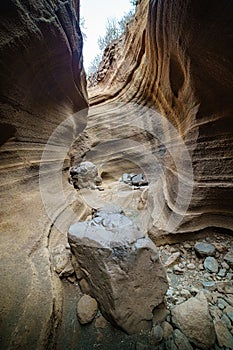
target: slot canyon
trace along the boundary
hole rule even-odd
[[[94,80],[88,79],[83,67],[83,40],[80,28],[80,0],[0,0],[0,107],[1,127],[0,150],[1,157],[0,176],[1,210],[0,349],[56,349],[181,350],[204,349],[220,350],[233,349],[233,172],[233,2],[229,0],[138,0],[134,18],[126,27],[126,33],[106,47]]]

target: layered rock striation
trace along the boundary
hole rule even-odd
[[[87,127],[86,120],[88,103],[85,76],[82,66],[82,39],[79,27],[78,0],[36,2],[9,0],[0,3],[0,65],[1,161],[1,282],[0,308],[1,320],[1,344],[3,348],[55,348],[60,341],[60,348],[75,348],[77,341],[77,331],[72,339],[67,336],[73,301],[78,296],[56,277],[51,254],[60,245],[65,246],[67,229],[79,219],[86,220],[91,203],[97,207],[105,204],[104,195],[86,203],[76,193],[68,182],[68,151],[74,166],[81,161],[92,161],[100,171],[104,189],[126,173],[144,173],[150,185],[143,193],[123,188],[119,195],[118,186],[111,198],[124,204],[129,214],[133,204],[133,215],[143,223],[143,232],[148,231],[153,240],[159,242],[173,238],[179,240],[180,234],[187,234],[213,227],[232,231],[232,130],[233,59],[232,40],[233,10],[231,1],[170,1],[142,0],[137,7],[134,22],[128,25],[125,37],[107,49],[97,85],[89,90],[90,104]]]
[[[153,1],[141,1],[137,7],[135,21],[127,26],[126,35],[106,50],[103,62],[97,75],[98,84],[89,90],[91,106],[88,119],[89,146],[94,145],[98,153],[101,143],[114,142],[120,139],[122,146],[119,153],[112,148],[107,147],[104,170],[106,177],[111,171],[120,174],[124,168],[130,167],[130,159],[134,164],[136,159],[132,155],[132,147],[136,147],[130,140],[136,141],[141,147],[141,157],[143,153],[151,163],[159,165],[156,169],[150,169],[157,184],[156,188],[151,187],[151,192],[157,212],[151,213],[152,223],[150,227],[151,237],[160,241],[169,233],[187,233],[215,227],[231,230],[233,226],[232,217],[232,133],[233,129],[232,114],[233,73],[232,66],[233,51],[231,46],[232,18],[232,5],[228,1],[220,2],[162,1]],[[130,110],[130,102],[145,106],[141,111]],[[143,160],[137,158],[135,168],[144,167]],[[115,106],[119,101],[125,105],[124,110]],[[146,107],[156,111],[154,116]],[[160,209],[160,215],[155,215]],[[166,224],[170,220],[171,225]]]
[[[0,340],[2,348],[44,349],[53,346],[54,326],[60,322],[59,316],[62,312],[62,290],[53,275],[50,258],[50,251],[54,235],[56,230],[56,238],[62,242],[61,234],[53,225],[63,215],[69,220],[65,213],[67,205],[61,197],[54,175],[59,174],[59,179],[62,179],[62,169],[68,165],[59,156],[85,126],[85,117],[77,112],[88,107],[86,89],[85,74],[82,67],[82,39],[79,27],[79,1],[18,1],[10,0],[0,2],[0,72],[1,160],[0,172],[1,184],[0,188],[1,198],[1,279],[0,306],[1,322]],[[41,198],[39,182],[39,168],[46,143],[48,147],[44,162],[42,181],[43,192],[49,195],[47,207],[45,198]],[[49,143],[49,138],[60,123],[65,123]],[[71,186],[67,185],[63,192],[70,191]],[[47,214],[47,208],[51,209],[50,219]]]

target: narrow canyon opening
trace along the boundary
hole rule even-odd
[[[233,7],[230,1],[141,0],[119,3],[121,17],[107,22],[108,31],[117,31],[108,41],[102,31],[99,42],[104,54],[85,63],[85,35],[96,35],[98,14],[107,10],[100,2],[94,4],[91,20],[80,13],[89,3],[76,0],[50,0],[41,2],[8,0],[0,3],[0,53],[1,179],[1,236],[0,343],[2,349],[128,349],[214,349],[233,349],[233,236],[232,172],[233,110],[233,52],[232,47]]]

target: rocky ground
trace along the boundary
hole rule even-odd
[[[167,304],[168,314],[166,319],[174,329],[178,328],[186,334],[194,349],[204,348],[225,349],[233,349],[233,301],[232,268],[233,264],[232,237],[228,237],[221,235],[214,235],[198,242],[185,242],[169,246],[169,245],[160,247],[161,258],[167,268],[169,287],[166,298]],[[214,346],[212,346],[210,339],[214,339],[216,335]],[[192,349],[188,345],[184,349]],[[195,335],[195,329],[200,333]],[[178,345],[176,349],[181,349]]]
[[[85,295],[88,291],[80,276],[75,276],[72,268],[66,259],[69,255],[69,246],[63,252],[63,259],[60,253],[55,256],[54,265],[56,270],[64,280],[65,284],[76,290],[78,296],[77,309],[77,322],[79,323],[80,331],[77,344],[74,349],[134,349],[138,350],[155,349],[189,350],[194,349],[211,349],[215,350],[224,349],[233,349],[233,287],[232,283],[233,269],[233,252],[232,248],[233,236],[219,234],[214,235],[195,241],[190,241],[169,245],[164,245],[159,247],[161,259],[167,270],[169,286],[164,303],[156,310],[153,321],[153,327],[151,331],[129,336],[120,330],[115,328],[108,322],[104,318],[98,310],[95,300]]]

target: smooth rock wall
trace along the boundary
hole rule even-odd
[[[93,139],[93,149],[102,142],[111,141],[118,137],[125,145],[124,154],[131,154],[130,148],[125,140],[134,137],[142,146],[142,154],[154,154],[159,148],[157,128],[159,120],[143,112],[140,117],[144,124],[144,128],[135,133],[135,120],[134,115],[118,113],[111,103],[122,101],[125,105],[134,102],[155,110],[161,115],[161,122],[165,148],[170,151],[162,155],[160,162],[162,166],[163,174],[161,182],[151,193],[156,207],[163,208],[160,217],[156,219],[156,213],[152,213],[153,226],[150,231],[152,237],[158,241],[169,233],[188,233],[215,227],[232,231],[233,226],[232,207],[232,152],[233,72],[232,63],[233,59],[232,40],[233,7],[231,2],[227,1],[151,1],[144,0],[137,7],[135,21],[128,25],[126,36],[106,50],[103,63],[97,77],[99,81],[95,87],[90,88],[90,98],[91,106],[88,123],[89,141]],[[190,156],[191,164],[182,164],[184,145]],[[110,165],[117,154],[112,151],[105,160],[111,174]],[[168,227],[166,223],[170,220],[171,216],[174,224]],[[176,134],[172,134],[171,125],[175,127]],[[108,132],[106,125],[111,126]],[[126,129],[127,120],[129,125]]]
[[[0,2],[0,96],[1,142],[0,154],[1,160],[0,172],[1,216],[1,273],[0,311],[1,317],[0,335],[1,349],[44,349],[53,346],[54,328],[59,322],[62,311],[62,290],[59,285],[59,279],[54,278],[50,260],[50,251],[55,231],[54,223],[64,211],[63,222],[67,216],[69,226],[69,216],[65,215],[66,204],[59,202],[59,190],[52,178],[57,171],[53,165],[59,160],[59,149],[67,142],[66,131],[71,140],[77,136],[76,130],[85,128],[85,119],[72,118],[80,110],[88,107],[85,76],[82,66],[82,39],[79,27],[79,1],[23,1],[9,0]],[[60,132],[60,137],[54,138],[55,142],[54,157],[51,152],[43,173],[48,174],[48,181],[43,183],[45,193],[51,194],[54,218],[53,223],[48,216],[41,199],[39,183],[39,166],[43,150],[50,136],[57,126],[71,116],[72,122]],[[64,191],[73,191],[66,178]],[[56,239],[62,241],[61,233],[57,230]],[[83,209],[80,203],[79,210]]]

